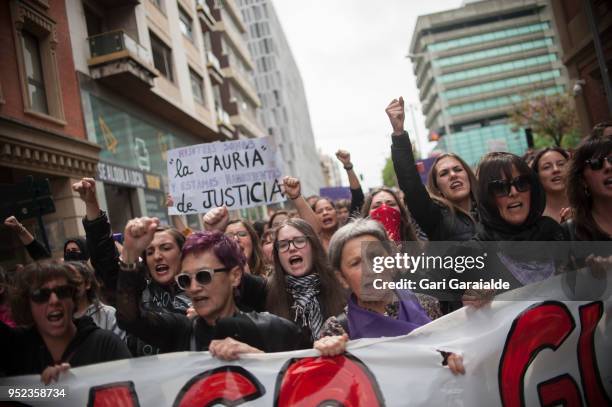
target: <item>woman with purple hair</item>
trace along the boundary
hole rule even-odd
[[[181,272],[174,277],[178,285],[189,296],[197,316],[192,319],[178,313],[158,313],[142,309],[137,301],[143,289],[142,277],[128,267],[123,267],[118,280],[117,313],[119,325],[145,341],[159,347],[164,352],[210,350],[212,355],[225,360],[237,359],[241,353],[273,352],[292,350],[302,347],[300,329],[290,321],[267,313],[243,312],[238,309],[234,297],[234,292],[240,283],[247,260],[238,244],[232,239],[217,230],[190,234],[183,247],[181,257]],[[130,221],[126,227],[122,257],[126,262],[137,259],[138,255],[152,240],[159,221],[155,218],[138,218]]]

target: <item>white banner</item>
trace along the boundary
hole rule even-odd
[[[272,137],[208,143],[169,150],[167,163],[169,184],[169,190],[174,200],[174,206],[169,208],[169,214],[174,215],[206,212],[213,208],[225,205],[230,209],[239,209],[281,202],[285,200],[280,186],[283,170],[281,154]]]
[[[584,301],[559,301],[564,295],[557,277],[548,281],[554,300],[520,301],[496,301],[481,309],[463,308],[402,337],[351,341],[346,355],[322,359],[312,350],[271,354],[246,355],[236,362],[224,362],[211,358],[208,353],[177,353],[94,365],[70,370],[56,385],[67,393],[63,399],[21,400],[33,405],[90,406],[211,406],[216,405],[283,406],[504,406],[539,405],[598,406],[609,405],[612,385],[612,325],[609,320],[611,286],[607,283],[604,300]],[[442,358],[438,349],[463,354],[466,375],[455,376],[441,364]],[[5,378],[0,381],[5,399],[7,389],[42,387],[37,376]],[[583,288],[603,283],[589,278]]]

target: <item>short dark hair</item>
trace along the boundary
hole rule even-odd
[[[604,130],[609,127],[612,127],[612,121],[604,121],[596,124],[594,126],[592,130],[591,136],[594,137],[602,137],[603,135]]]
[[[14,321],[19,325],[33,325],[33,321],[30,303],[30,295],[33,291],[38,289],[46,283],[52,280],[64,278],[70,286],[74,287],[74,293],[73,300],[76,305],[76,289],[78,285],[74,272],[68,265],[58,261],[53,260],[33,263],[26,266],[23,270],[16,274],[14,285],[11,294],[11,308]]]
[[[237,266],[243,271],[246,263],[246,259],[238,243],[233,240],[220,231],[204,231],[191,233],[183,246],[181,260],[190,254],[200,253],[211,250],[219,260],[226,268],[231,269]]]
[[[161,225],[156,228],[155,233],[162,232],[166,232],[174,239],[180,251],[185,243],[186,239],[184,235],[177,229],[167,225]],[[142,262],[147,273],[147,275],[150,275],[150,271],[148,268],[146,260]],[[142,260],[147,258],[146,249],[142,252],[141,256]]]

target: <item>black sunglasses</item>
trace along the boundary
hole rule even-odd
[[[229,268],[220,268],[216,269],[204,268],[199,270],[195,274],[195,279],[197,283],[201,285],[205,285],[209,284],[212,280],[214,273],[219,272],[226,272],[230,270]],[[192,279],[192,275],[188,273],[181,273],[174,277],[178,285],[181,289],[186,290],[191,285]]]
[[[497,197],[509,196],[512,186],[514,186],[518,192],[525,192],[529,190],[531,186],[530,177],[526,175],[522,175],[510,180],[493,180],[488,183],[488,187],[491,194]]]
[[[298,236],[293,239],[289,240],[280,240],[275,243],[276,247],[279,252],[284,252],[289,250],[291,243],[296,249],[300,249],[305,247],[309,239],[305,236]]]
[[[42,304],[48,302],[52,293],[56,293],[55,294],[59,300],[64,299],[72,298],[75,292],[75,287],[68,285],[62,285],[60,286],[56,286],[52,288],[40,288],[30,293],[30,298],[34,303]]]
[[[610,163],[612,166],[612,155],[606,157],[592,158],[585,161],[588,166],[589,166],[591,170],[596,171],[600,170],[602,169],[604,165],[604,161],[607,161],[609,165]]]

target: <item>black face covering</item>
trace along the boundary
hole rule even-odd
[[[87,256],[81,252],[72,251],[68,251],[64,253],[64,261],[82,261],[84,262],[88,260]]]

